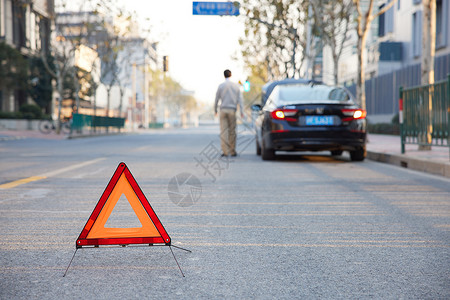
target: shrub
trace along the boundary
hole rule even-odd
[[[21,112],[8,112],[0,111],[0,119],[21,119],[23,117]]]
[[[399,124],[399,113],[398,113],[395,115],[394,116],[391,121],[393,125],[394,124]]]
[[[21,106],[19,110],[22,114],[24,119],[41,119],[43,115],[42,112],[41,108],[39,106],[31,104],[25,104]]]

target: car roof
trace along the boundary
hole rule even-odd
[[[279,85],[296,84],[308,84],[312,83],[315,84],[322,84],[322,82],[313,80],[303,79],[287,78],[287,79],[269,82],[265,84],[262,88],[262,105],[264,105],[270,95],[275,87]]]

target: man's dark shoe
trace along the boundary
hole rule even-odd
[[[237,155],[237,153],[235,153],[231,154],[232,157],[236,157]]]
[[[227,155],[223,153],[222,152],[221,157],[227,157],[229,155]]]

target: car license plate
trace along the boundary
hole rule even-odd
[[[307,116],[306,119],[306,125],[314,126],[329,125],[333,125],[333,117],[331,116]]]

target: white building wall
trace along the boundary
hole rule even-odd
[[[416,64],[421,62],[421,55],[414,55],[413,46],[413,15],[416,13],[419,17],[424,8],[421,2],[416,4],[411,0],[398,0],[393,6],[393,32],[388,32],[382,37],[378,37],[378,23],[379,19],[375,19],[372,23],[372,34],[366,45],[367,54],[366,71],[366,79],[383,74],[388,73],[406,66]],[[356,81],[357,63],[356,45],[357,41],[356,31],[352,31],[348,40],[347,46],[340,60],[339,83],[348,83]],[[378,46],[380,42],[402,42],[402,59],[398,61],[379,61]],[[442,18],[444,25],[447,29],[445,33],[446,46],[442,47],[436,47],[436,56],[438,56],[450,53],[450,49],[449,45],[450,41],[450,23],[449,19],[450,13],[450,0],[442,0],[443,10]],[[328,59],[325,59],[325,55],[330,55],[324,51],[324,68],[328,69],[330,68]],[[382,4],[388,1],[378,1],[377,8]],[[419,26],[420,36],[423,29],[420,23]],[[419,38],[418,43],[420,48],[423,46]]]
[[[12,1],[10,0],[5,0],[5,23],[4,21],[5,29],[5,42],[11,45],[13,44],[13,30],[12,5]]]
[[[2,39],[5,35],[5,20],[6,16],[5,9],[5,0],[0,0],[0,37],[2,37]]]

